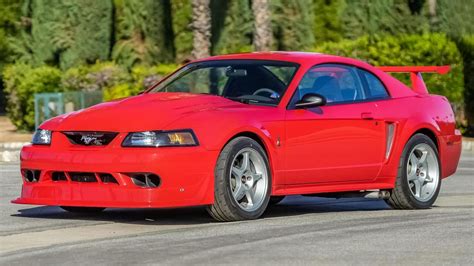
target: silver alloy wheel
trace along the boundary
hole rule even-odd
[[[252,148],[244,148],[237,153],[232,162],[232,165],[230,173],[230,185],[233,198],[238,204],[241,209],[251,212],[256,210],[261,207],[265,199],[268,186],[268,173],[265,161],[261,154]]]
[[[437,157],[432,147],[424,143],[422,143],[415,146],[409,154],[407,166],[407,176],[409,189],[412,194],[418,201],[425,202],[429,201],[433,196],[437,189],[439,181],[439,165]]]

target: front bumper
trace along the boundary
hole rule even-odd
[[[209,151],[201,147],[147,148],[98,148],[90,147],[66,149],[42,146],[30,145],[23,148],[20,156],[22,169],[40,170],[39,182],[28,182],[23,174],[23,183],[21,197],[11,202],[22,204],[66,206],[111,207],[128,208],[158,208],[191,206],[212,204],[214,196],[214,167],[219,151]],[[93,173],[97,176],[102,173],[111,174],[118,183],[104,183],[98,177],[96,182],[74,182],[68,174],[67,180],[53,181],[52,173],[58,171],[67,173],[76,172]],[[154,173],[162,179],[159,186],[155,188],[149,188],[141,187],[133,183],[128,173]]]

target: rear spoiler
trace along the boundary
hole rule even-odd
[[[444,66],[380,66],[376,68],[385,72],[402,73],[410,73],[410,76],[412,84],[412,89],[416,92],[420,94],[428,94],[428,91],[422,77],[421,73],[437,73],[442,75],[447,74],[450,70],[450,65]]]

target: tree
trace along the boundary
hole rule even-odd
[[[273,37],[271,21],[271,12],[269,2],[268,0],[252,0],[252,10],[254,18],[253,42],[255,51],[267,51],[271,50],[272,45],[273,41]]]
[[[252,44],[253,23],[250,5],[249,1],[241,0],[231,0],[227,1],[213,0],[211,2],[211,7],[212,27],[211,32],[212,54],[224,54],[240,52],[247,52],[252,50],[251,44]]]
[[[210,0],[192,0],[192,18],[193,40],[193,47],[192,54],[193,58],[197,59],[206,57],[210,56],[211,48],[211,19]]]
[[[41,64],[58,65],[64,69],[79,64],[92,63],[98,60],[105,60],[109,58],[112,36],[112,20],[113,6],[111,0],[104,0],[100,1],[92,0],[25,0],[23,7],[23,25],[21,41],[16,47],[16,51],[20,56],[20,60],[39,65]]]
[[[342,26],[341,19],[345,6],[345,0],[313,0],[314,18],[314,25],[313,30],[315,38],[317,42],[332,41],[337,41],[341,40],[343,36],[342,31]]]
[[[347,0],[347,6],[342,16],[342,20],[344,31],[344,36],[353,39],[366,35],[372,36],[388,34],[392,35],[401,34],[420,34],[428,31],[429,24],[426,18],[422,12],[423,2],[419,0],[413,0],[409,1],[403,0]]]
[[[18,34],[18,29],[20,10],[20,3],[15,0],[0,0],[0,113],[3,113],[5,110],[5,100],[4,98],[2,74],[5,65],[12,62],[15,59],[12,55],[12,49],[10,39]]]
[[[314,20],[314,10],[311,8],[312,4],[312,0],[301,0],[297,1],[287,0],[276,0],[271,2],[273,6],[274,31],[275,39],[277,42],[277,50],[289,50],[302,51],[311,48],[314,44],[313,26]]]
[[[474,34],[474,6],[471,0],[437,0],[437,7],[438,17],[440,20],[440,30],[447,33],[450,37],[458,39],[465,35],[470,35]]]
[[[176,54],[176,62],[182,62],[186,61],[190,58],[193,47],[192,20],[192,11],[191,2],[188,0],[171,0],[172,10],[172,21],[174,36],[174,43]]]
[[[174,54],[173,33],[171,19],[171,5],[169,0],[128,0],[123,2],[121,6],[116,5],[118,19],[116,43],[113,49],[113,59],[117,60],[120,64],[130,67],[136,64],[152,65],[158,62],[170,62],[174,61]]]

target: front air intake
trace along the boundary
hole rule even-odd
[[[67,181],[67,178],[64,172],[53,172],[51,178],[54,181]]]
[[[118,182],[112,174],[106,173],[99,173],[98,175],[102,182],[103,183],[109,183],[118,184]]]
[[[76,182],[81,182],[88,183],[97,182],[97,180],[94,173],[80,172],[70,172],[68,173],[71,179],[71,181]]]

